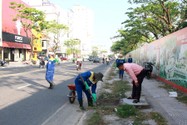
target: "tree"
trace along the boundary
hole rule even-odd
[[[97,46],[93,46],[92,49],[92,56],[98,56],[99,53],[98,52],[99,50]]]
[[[45,34],[52,34],[53,36],[53,44],[52,49],[55,54],[60,45],[60,37],[59,36],[62,31],[63,30],[67,31],[68,29],[68,27],[66,25],[57,23],[56,21],[52,21],[48,22],[48,23],[46,31],[47,33]]]
[[[74,54],[75,57],[75,54],[78,54],[80,53],[80,48],[79,50],[80,42],[82,42],[78,39],[71,39],[64,41],[64,44],[67,48],[67,55],[68,55]]]
[[[36,36],[32,34],[31,30],[33,29],[33,30],[41,33],[45,28],[46,30],[46,26],[45,15],[42,11],[36,10],[38,9],[28,7],[21,3],[11,2],[9,7],[17,12],[17,14],[13,17],[13,21],[17,21],[18,20],[20,21],[23,28],[26,34],[26,37],[29,37],[29,34],[31,34],[31,39],[30,43],[31,49],[31,57],[33,53],[33,40],[35,39],[39,39],[37,38],[36,37]]]
[[[182,2],[170,0],[129,0],[130,3],[141,4],[141,5],[135,8],[129,8],[129,12],[125,12],[129,18],[123,22],[124,28],[118,31],[119,35],[118,36],[122,40],[116,41],[120,44],[114,43],[111,49],[116,52],[122,51],[125,53],[131,51],[140,45],[145,42],[148,43],[165,36],[169,34],[187,26],[187,2],[186,0],[182,0]]]

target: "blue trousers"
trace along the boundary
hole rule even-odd
[[[46,73],[46,77],[45,75],[47,81],[50,83],[51,82],[53,82],[54,72],[55,71],[47,71]]]
[[[119,70],[119,78],[123,78],[124,72],[124,70]]]
[[[75,81],[76,90],[78,98],[78,101],[82,100],[82,92],[84,92],[85,93],[88,100],[92,99],[91,98],[91,93],[90,95],[89,90],[88,92],[85,88],[85,86],[80,79],[76,78]]]

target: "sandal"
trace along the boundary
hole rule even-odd
[[[132,103],[138,103],[140,101],[136,99],[132,101],[134,102]]]
[[[134,99],[132,97],[128,97],[127,99]]]

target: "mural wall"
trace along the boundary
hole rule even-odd
[[[187,88],[187,28],[185,28],[181,30],[171,34],[167,36],[153,42],[149,44],[146,44],[142,47],[129,53],[130,54],[131,54],[135,61],[140,64],[142,65],[144,64],[142,63],[147,61],[155,63],[154,72],[157,75],[176,84],[185,88]]]

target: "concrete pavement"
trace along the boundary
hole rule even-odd
[[[163,83],[154,79],[149,79],[151,80],[144,79],[142,91],[142,95],[143,93],[150,104],[153,108],[154,109],[162,114],[167,120],[169,125],[187,125],[187,105],[184,104],[180,102],[175,98],[173,97],[169,97],[169,92],[161,87],[159,87],[166,83]]]

